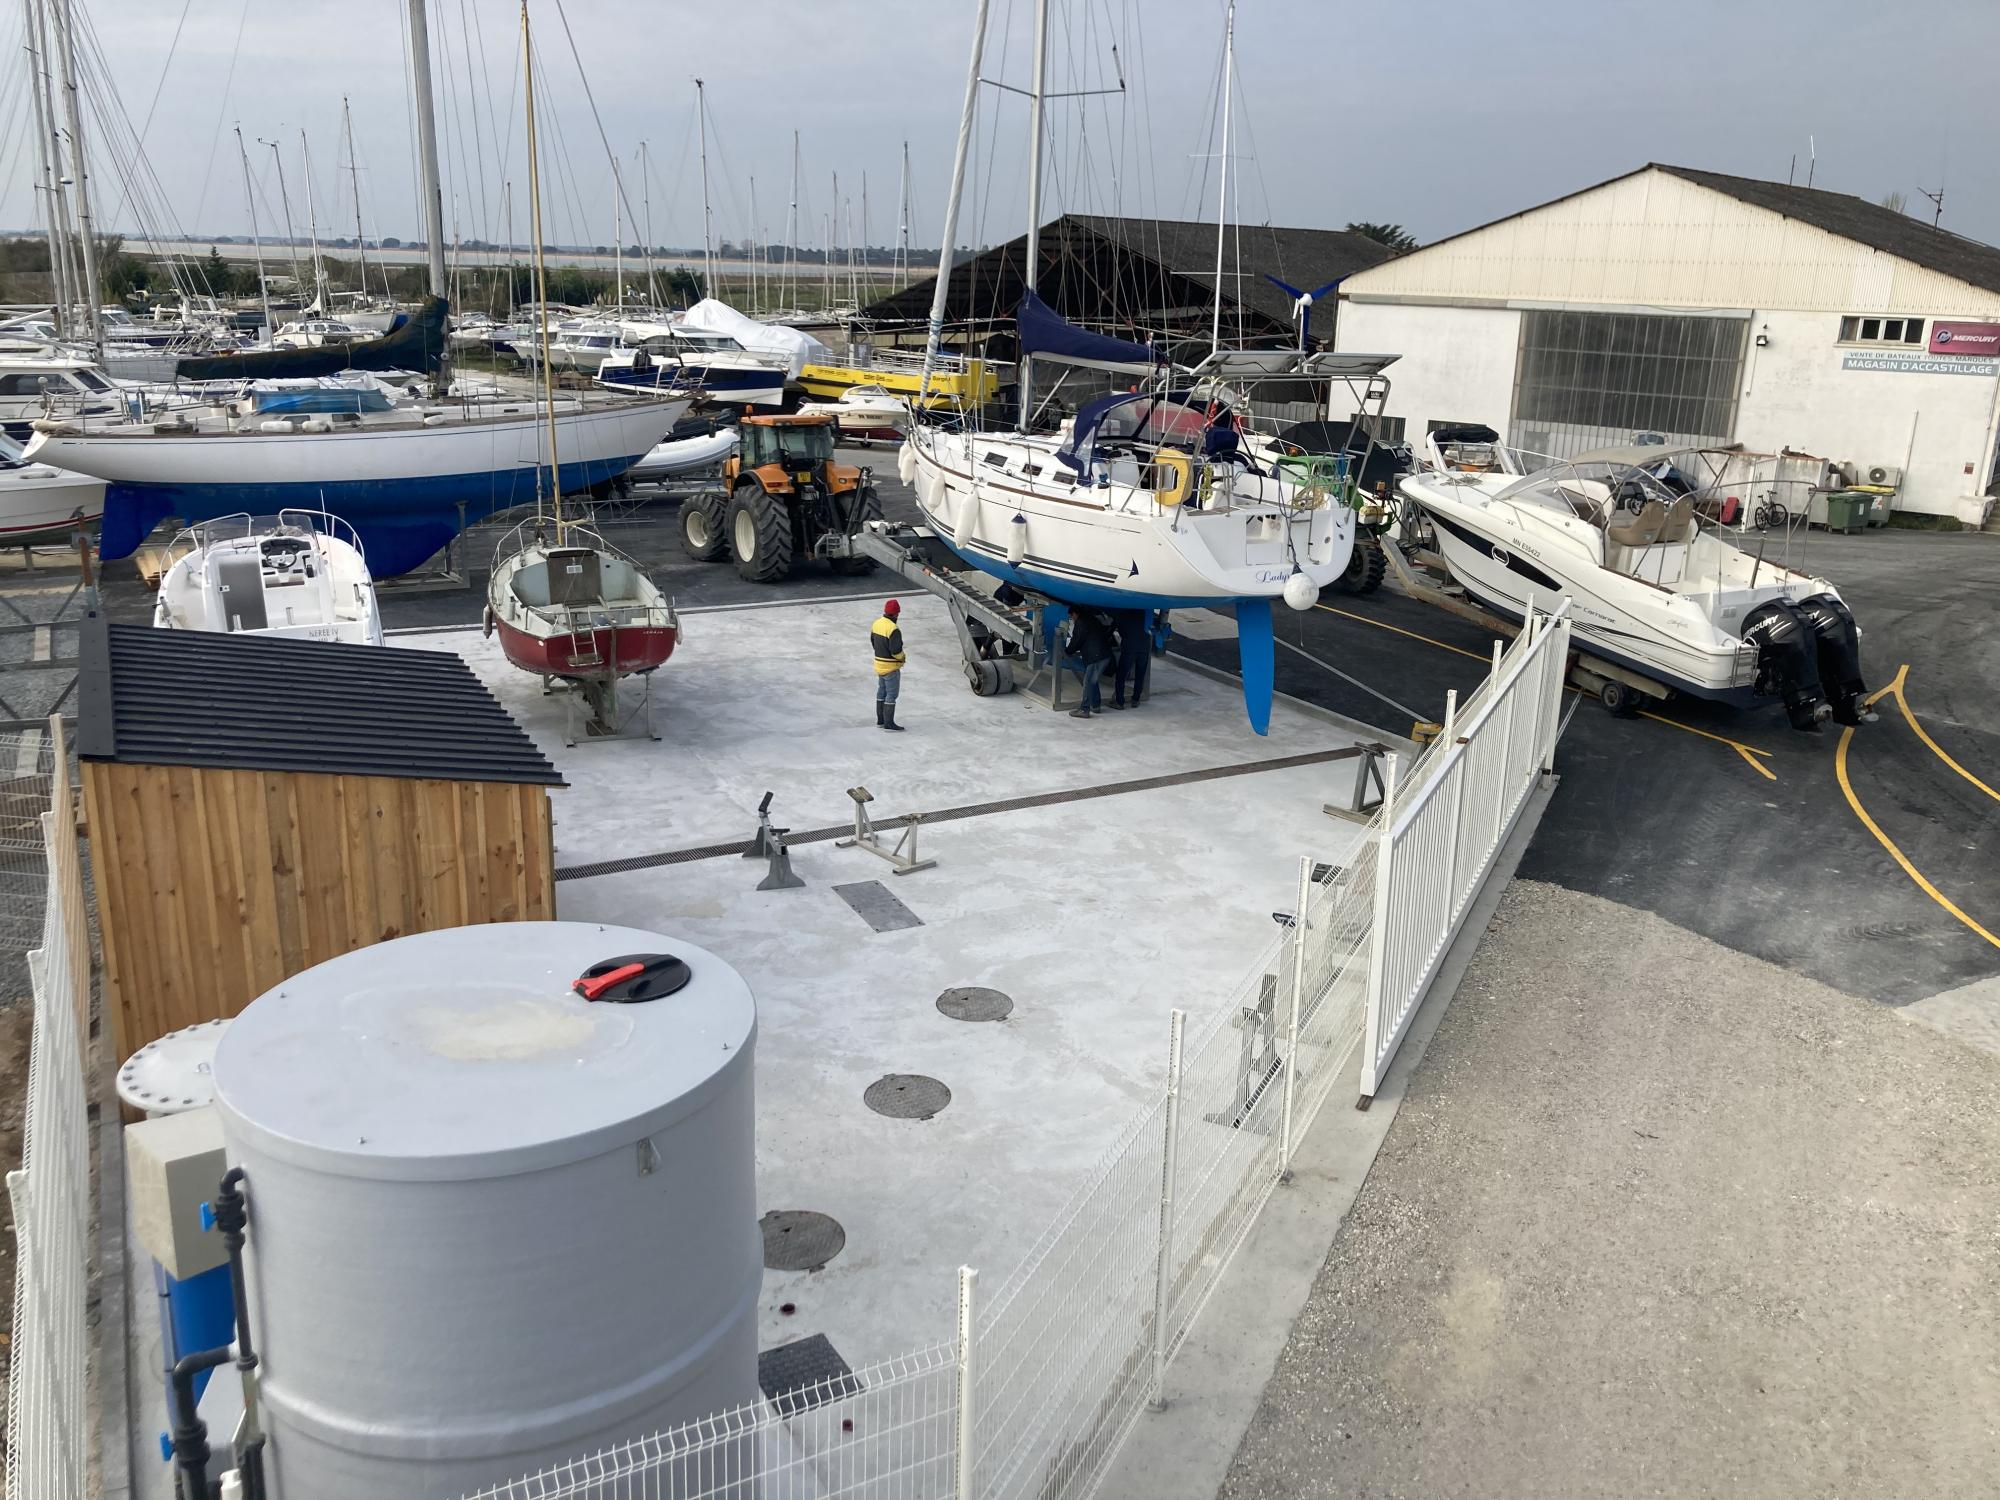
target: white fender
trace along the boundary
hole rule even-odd
[[[912,484],[915,476],[917,461],[912,445],[906,442],[899,451],[897,457],[897,465],[898,473],[903,483]]]
[[[953,540],[955,546],[962,549],[970,545],[978,522],[980,503],[976,488],[969,487],[959,499],[954,517]]]
[[[1028,524],[1025,515],[1018,512],[1012,517],[1008,530],[1007,554],[1010,565],[1019,566],[1023,563],[1026,553]]]

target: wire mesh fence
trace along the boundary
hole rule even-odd
[[[867,1495],[911,1500],[1086,1500],[1098,1492],[1141,1413],[1165,1396],[1168,1369],[1289,1167],[1298,1143],[1343,1078],[1373,1092],[1441,955],[1553,750],[1568,644],[1561,613],[1526,630],[1452,720],[1450,732],[1411,761],[1344,868],[1303,864],[1296,908],[1222,1007],[1190,1033],[1178,1011],[1164,1042],[1166,1081],[1114,1141],[1005,1283],[973,1304],[973,1274],[962,1270],[959,1341],[856,1375],[853,1389],[829,1389],[802,1413],[765,1402],[482,1492],[475,1500],[654,1500],[776,1500]]]
[[[90,978],[90,955],[83,883],[66,775],[56,775],[64,757],[59,737],[38,753],[49,757],[41,773],[43,807],[35,819],[42,875],[39,927],[27,956],[33,999],[21,1166],[6,1178],[14,1222],[16,1259],[6,1411],[6,1494],[14,1500],[83,1500],[94,1439],[88,1390],[89,1356],[87,1317],[90,1205],[90,1153],[83,1056]],[[10,792],[10,819],[32,803],[32,789]]]
[[[0,734],[0,948],[15,968],[5,976],[12,982],[4,999],[25,993],[26,965],[20,957],[41,941],[47,893],[47,865],[40,817],[53,805],[51,784],[55,752],[49,729],[38,727],[32,730]]]

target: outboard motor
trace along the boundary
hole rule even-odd
[[[1817,637],[1817,666],[1822,688],[1830,704],[1833,720],[1846,726],[1873,721],[1876,716],[1862,706],[1861,699],[1865,689],[1860,670],[1858,645],[1859,629],[1849,608],[1833,593],[1822,593],[1798,602],[1798,613],[1810,624]]]
[[[1804,731],[1817,731],[1832,713],[1821,684],[1819,638],[1814,626],[1790,599],[1775,599],[1751,611],[1745,619],[1741,637],[1758,648],[1758,671],[1754,690],[1761,695],[1781,695],[1792,727]]]

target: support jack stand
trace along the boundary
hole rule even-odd
[[[890,821],[902,825],[902,833],[893,846],[883,843],[867,811],[867,805],[875,799],[865,787],[848,788],[848,794],[854,803],[855,820],[853,836],[837,841],[836,847],[858,847],[888,860],[897,875],[911,873],[935,866],[936,860],[917,858],[917,831],[923,818],[920,813],[906,814]]]
[[[1356,773],[1350,806],[1343,808],[1331,803],[1323,804],[1323,814],[1362,823],[1368,822],[1381,805],[1385,791],[1382,769],[1382,758],[1389,753],[1387,747],[1379,743],[1366,743],[1357,746]]]
[[[742,857],[752,859],[761,857],[768,861],[767,873],[756,889],[771,890],[803,887],[806,883],[793,872],[784,836],[790,830],[772,825],[769,812],[774,793],[767,790],[758,807],[759,824],[757,832]]]

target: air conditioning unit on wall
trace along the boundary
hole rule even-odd
[[[1870,465],[1862,473],[1861,478],[1867,485],[1889,488],[1900,488],[1904,471],[1899,467],[1884,465]]]

